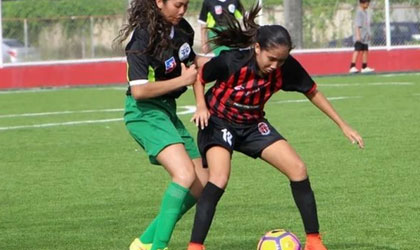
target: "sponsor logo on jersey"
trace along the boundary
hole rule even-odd
[[[165,73],[167,74],[171,72],[175,69],[177,64],[176,65],[176,61],[174,57],[173,57],[169,58],[169,59],[165,61]]]
[[[260,122],[258,125],[258,129],[261,134],[263,135],[267,135],[271,133],[271,131],[268,125],[264,122]]]
[[[229,4],[228,9],[230,13],[234,13],[236,9],[235,5],[233,4]]]
[[[188,58],[191,52],[191,48],[189,44],[187,43],[185,43],[180,47],[178,56],[179,56],[180,61],[182,61]]]
[[[221,5],[217,5],[213,8],[215,8],[215,14],[217,15],[221,15],[223,12],[222,6]]]
[[[238,91],[246,89],[241,85],[237,85],[239,86],[235,86],[234,89],[234,90]]]

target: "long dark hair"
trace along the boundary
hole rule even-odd
[[[155,56],[160,56],[164,50],[170,47],[171,43],[169,39],[172,25],[163,16],[157,6],[155,0],[132,0],[129,8],[127,12],[128,14],[128,23],[126,24],[120,29],[119,34],[114,40],[114,44],[121,45],[130,35],[136,28],[146,29],[149,35],[149,42],[147,48],[140,53],[146,53]],[[126,51],[129,53],[139,53],[139,51]],[[162,0],[165,4],[169,0]]]
[[[217,35],[209,41],[219,46],[226,46],[236,48],[247,48],[258,42],[262,49],[268,49],[274,46],[282,45],[287,47],[291,50],[293,47],[292,41],[289,33],[282,25],[268,25],[260,26],[254,21],[262,7],[258,5],[254,5],[248,13],[243,15],[243,25],[242,27],[241,22],[231,15],[225,15],[226,21],[226,27],[222,29],[209,28]]]

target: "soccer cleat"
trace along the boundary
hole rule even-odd
[[[205,249],[204,245],[197,243],[189,243],[188,248],[187,250],[205,250]]]
[[[355,67],[351,67],[349,71],[349,73],[357,73],[360,71]]]
[[[131,244],[129,248],[129,250],[151,250],[152,246],[152,244],[145,244],[140,241],[139,238],[136,238]]]
[[[365,69],[364,67],[361,71],[361,73],[370,73],[375,71],[375,69],[367,67]]]
[[[306,242],[304,250],[327,250],[327,249],[322,242],[321,236],[318,234],[308,234],[306,238]]]

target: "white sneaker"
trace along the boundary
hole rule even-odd
[[[361,71],[361,73],[370,73],[375,71],[375,69],[367,67],[365,69],[364,67]]]
[[[360,71],[355,67],[351,67],[349,71],[349,73],[357,73]]]

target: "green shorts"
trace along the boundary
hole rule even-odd
[[[220,55],[221,52],[225,50],[229,50],[232,48],[225,46],[216,46],[215,44],[211,43],[210,42],[210,47],[212,51],[215,55],[216,56]],[[210,30],[208,32],[208,38],[209,40],[213,38],[215,35],[216,37],[216,33]]]
[[[131,95],[126,97],[124,118],[126,126],[130,134],[136,141],[146,152],[151,163],[156,165],[160,165],[156,158],[159,153],[166,147],[170,145],[180,143],[184,144],[185,148],[191,159],[199,158],[200,156],[196,143],[176,114],[176,105],[174,99],[155,99],[137,102]]]

